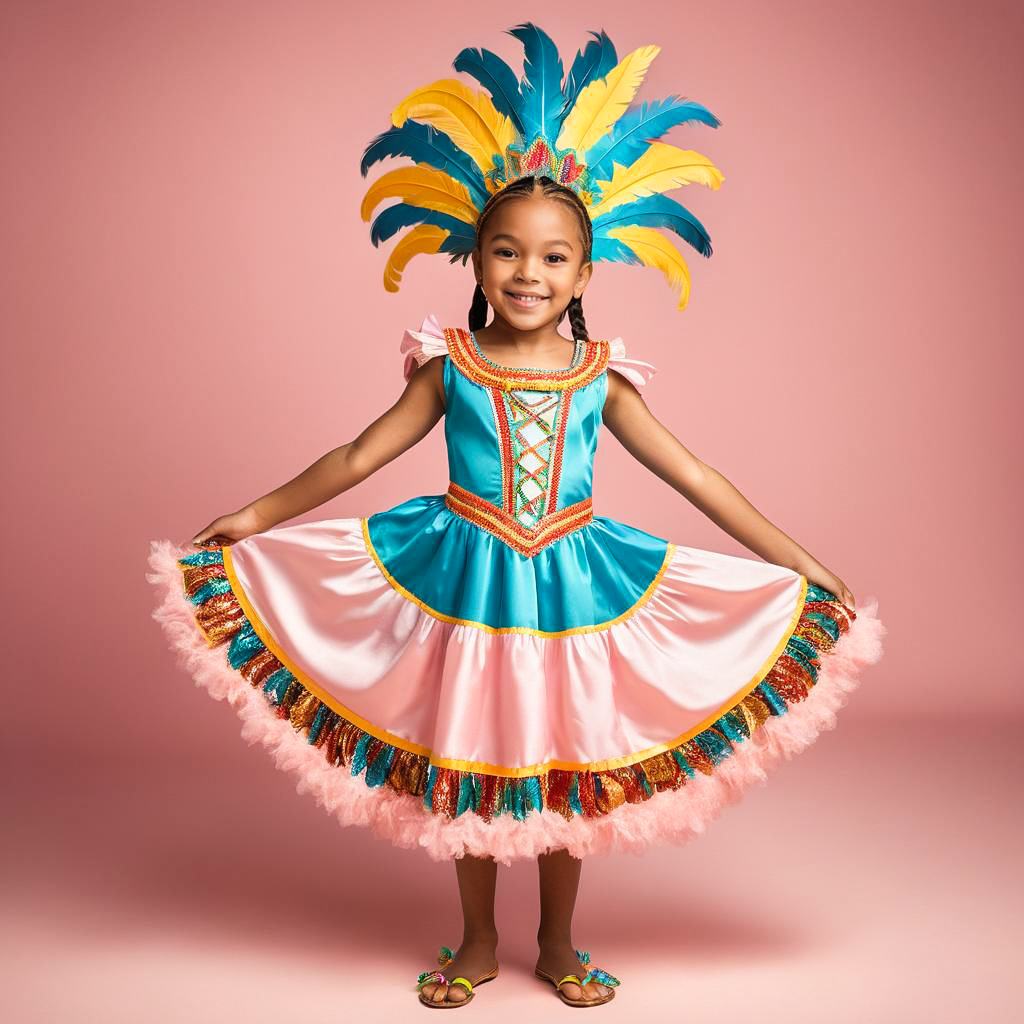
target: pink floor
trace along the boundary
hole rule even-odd
[[[623,982],[613,1003],[600,1009],[605,1019],[678,1012],[677,1020],[744,1019],[771,1022],[1010,1021],[1020,1011],[1015,982],[1022,942],[1020,785],[1023,756],[1014,724],[934,720],[877,723],[847,714],[838,727],[730,809],[696,843],[639,857],[621,855],[585,861],[574,939]],[[264,753],[234,738],[233,711],[217,705],[232,739],[206,763],[96,764],[95,756],[41,773],[39,763],[4,794],[4,890],[0,961],[4,965],[5,1021],[202,1022],[325,1021],[357,1015],[422,1014],[412,986],[441,943],[458,946],[460,930],[454,871],[353,829],[342,830],[272,766]],[[499,868],[500,975],[465,1012],[492,1019],[562,1019],[568,1011],[532,974],[531,937],[537,924],[535,867]]]

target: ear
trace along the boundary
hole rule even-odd
[[[479,253],[478,250],[474,249],[471,254],[475,280],[478,284],[482,282],[482,271]]]
[[[588,261],[581,268],[573,289],[575,298],[581,298],[591,278],[593,270],[593,265],[592,261]]]

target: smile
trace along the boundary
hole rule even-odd
[[[516,293],[506,292],[506,294],[514,304],[526,307],[531,307],[536,305],[543,301],[548,297]]]

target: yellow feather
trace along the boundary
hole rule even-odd
[[[706,156],[691,150],[683,150],[672,145],[654,141],[650,143],[648,149],[629,166],[616,165],[610,182],[597,182],[603,194],[601,200],[589,208],[592,220],[622,204],[644,196],[666,192],[679,186],[692,183],[702,184],[712,189],[720,188],[725,176]]]
[[[555,144],[558,149],[573,149],[577,154],[581,162],[585,162],[585,152],[593,147],[623,115],[643,81],[649,67],[661,48],[654,44],[641,47],[629,54],[602,79],[596,79],[583,89],[565,120]]]
[[[627,245],[646,266],[653,267],[662,271],[672,287],[680,289],[679,312],[686,308],[690,293],[690,277],[688,269],[679,250],[663,235],[654,228],[639,226],[624,226],[608,229],[607,234]]]
[[[442,243],[450,235],[448,231],[433,225],[420,224],[408,231],[402,239],[396,244],[389,257],[384,271],[384,287],[388,291],[397,293],[405,266],[414,255],[438,252]]]
[[[460,81],[443,79],[415,91],[399,104],[392,113],[393,124],[399,128],[408,118],[430,125],[447,135],[455,145],[464,150],[485,174],[492,169],[494,155],[504,155],[505,149],[517,139],[517,132],[511,120],[497,111],[489,97],[482,91],[475,92]]]
[[[363,221],[369,221],[380,202],[390,198],[399,198],[412,205],[449,214],[471,225],[475,225],[479,212],[470,199],[468,188],[445,172],[421,163],[411,167],[401,167],[385,174],[371,186],[362,202],[360,211]]]

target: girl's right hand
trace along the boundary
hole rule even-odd
[[[210,545],[226,546],[259,532],[266,528],[252,508],[248,507],[237,512],[217,518],[193,538],[192,544],[198,546]]]

